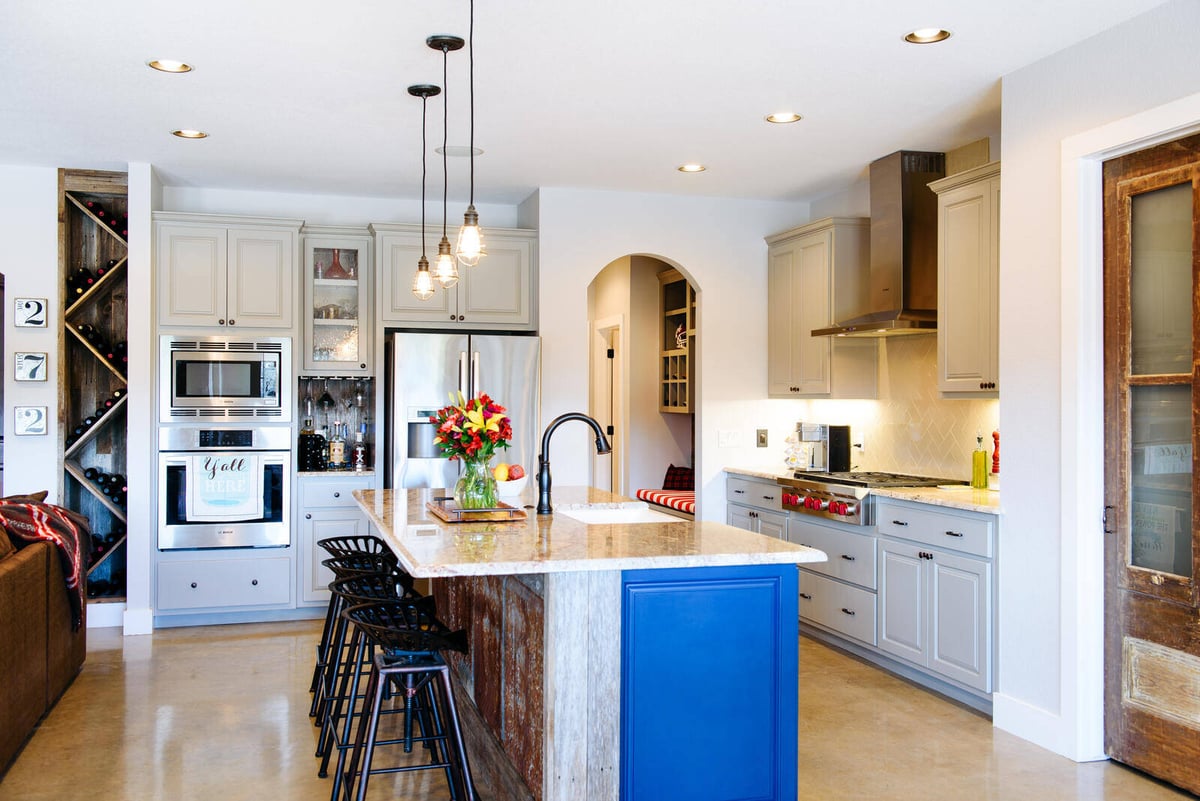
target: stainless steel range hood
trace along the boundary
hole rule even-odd
[[[855,312],[828,328],[812,330],[812,336],[840,336],[879,337],[892,335],[936,333],[937,314],[937,197],[927,184],[945,175],[945,157],[943,153],[899,151],[871,163],[869,172],[871,224],[870,231],[870,264],[867,297],[852,300],[835,298],[834,309],[856,307]],[[834,293],[841,286],[861,286],[861,282],[840,280],[834,275]]]

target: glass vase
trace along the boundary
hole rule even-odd
[[[499,506],[497,484],[487,459],[463,459],[464,470],[454,486],[453,497],[459,509],[478,509],[495,508]]]

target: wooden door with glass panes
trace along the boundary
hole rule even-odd
[[[1110,757],[1200,794],[1200,685],[1200,612],[1197,483],[1195,444],[1200,431],[1197,330],[1200,306],[1196,292],[1200,227],[1200,135],[1113,159],[1104,164],[1105,308],[1105,535],[1106,539],[1105,614],[1105,743]]]

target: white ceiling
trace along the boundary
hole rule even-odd
[[[476,0],[476,142],[477,202],[515,204],[541,186],[789,200],[817,198],[857,180],[871,160],[898,149],[947,149],[999,132],[1000,77],[1160,4],[1163,0],[651,0]],[[128,162],[152,162],[166,184],[388,197],[416,197],[420,179],[420,101],[406,94],[409,83],[442,83],[441,54],[423,44],[429,33],[468,34],[468,0],[103,0],[0,0],[0,163],[123,169]],[[450,54],[449,143],[467,144],[467,50]],[[440,195],[441,98],[430,101],[430,196]],[[903,33],[921,26],[941,26],[955,33],[945,44],[916,46],[902,42]],[[155,57],[185,59],[197,68],[187,76],[153,73],[143,62]],[[466,200],[467,159],[450,158],[450,197]],[[762,116],[782,108],[799,111],[805,119],[794,125],[769,125]],[[173,128],[200,128],[212,134],[206,141],[183,141],[167,135]],[[674,168],[687,160],[709,165],[706,173],[685,176]]]

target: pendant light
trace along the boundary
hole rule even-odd
[[[422,143],[421,147],[422,159],[421,206],[421,255],[418,261],[418,268],[413,280],[412,291],[419,300],[427,300],[433,296],[435,287],[425,252],[425,198],[426,176],[426,115],[428,98],[438,95],[441,91],[439,86],[425,84],[408,86],[409,95],[422,98]]]
[[[474,0],[470,0],[469,43],[468,47],[469,57],[470,133],[469,149],[470,153],[470,196],[468,208],[464,214],[464,221],[458,235],[455,251],[457,258],[464,266],[471,267],[476,265],[481,257],[486,255],[478,214],[474,205],[474,161],[475,157],[474,134],[474,63],[473,59],[474,29]]]
[[[443,54],[443,87],[447,88],[443,96],[443,141],[442,150],[443,172],[443,234],[438,246],[438,254],[435,260],[433,272],[434,276],[442,287],[449,288],[455,285],[459,279],[456,259],[451,254],[451,247],[447,234],[447,211],[448,169],[446,152],[448,125],[448,53],[463,48],[464,40],[460,37],[449,35],[434,35],[427,38],[426,43],[432,49],[440,50]]]

